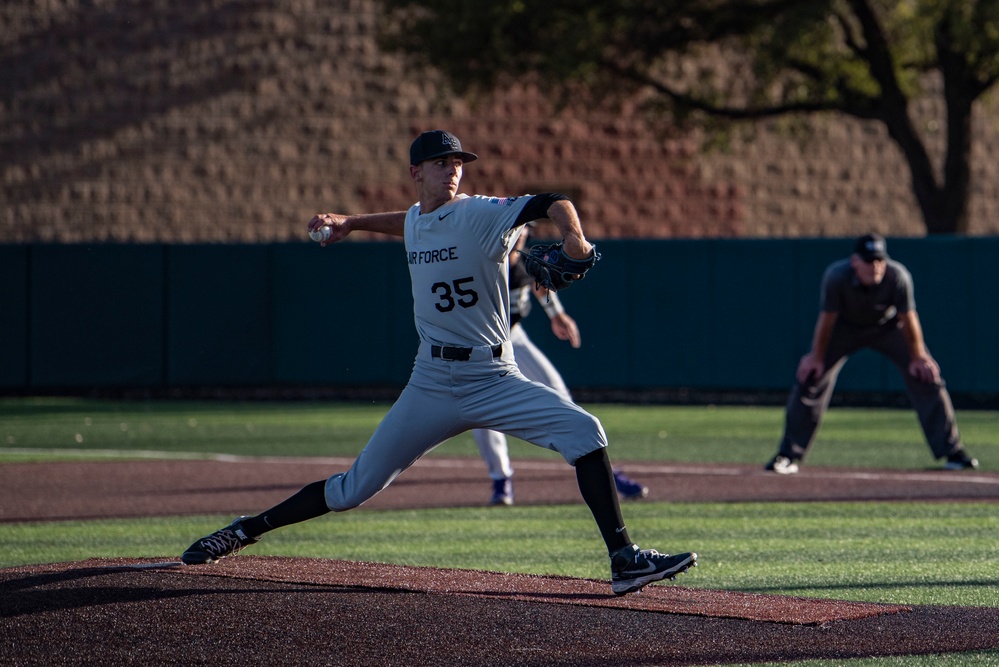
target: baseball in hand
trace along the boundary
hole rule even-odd
[[[328,225],[323,225],[308,233],[312,241],[321,242],[328,240],[331,235],[331,227]]]

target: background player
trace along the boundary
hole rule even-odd
[[[403,237],[410,273],[416,328],[421,340],[410,380],[348,471],[308,485],[293,496],[257,516],[243,517],[191,545],[181,557],[185,564],[211,563],[255,542],[268,531],[336,511],[354,509],[391,484],[396,477],[438,444],[464,431],[482,427],[502,431],[559,453],[574,468],[581,495],[593,516],[609,553],[613,593],[623,595],[696,566],[695,553],[672,555],[641,549],[631,541],[624,523],[608,457],[606,435],[600,421],[556,391],[526,379],[515,364],[509,338],[508,256],[525,222],[542,218],[552,219],[563,238],[563,252],[571,258],[596,260],[595,250],[584,236],[575,207],[566,197],[556,194],[503,198],[457,195],[464,164],[478,157],[463,150],[456,136],[439,130],[422,133],[410,146],[410,174],[420,200],[406,212],[350,216],[330,214],[316,215],[309,224],[310,233],[326,225],[331,233],[323,245],[342,240],[353,230],[375,231]],[[316,336],[317,349],[328,350],[321,335]]]
[[[509,258],[510,314],[510,338],[516,363],[526,378],[545,384],[571,400],[571,394],[562,377],[550,360],[532,341],[520,323],[532,310],[532,294],[536,297],[550,319],[552,330],[557,338],[568,341],[573,348],[581,347],[581,339],[576,321],[566,313],[557,293],[538,286],[519,260],[520,250],[524,248],[531,230],[536,224],[532,221],[525,226]],[[491,505],[512,505],[514,501],[512,477],[513,471],[510,461],[508,443],[504,433],[487,429],[474,429],[473,437],[487,466],[492,483]],[[615,468],[614,479],[616,488],[621,497],[630,500],[648,496],[648,487],[634,481]]]
[[[766,466],[767,470],[782,474],[795,474],[813,442],[817,429],[828,406],[838,375],[849,355],[863,348],[874,349],[892,361],[902,374],[908,394],[914,406],[927,441],[935,458],[946,458],[945,468],[953,470],[977,468],[978,462],[967,454],[961,441],[950,396],[940,375],[939,367],[925,346],[920,322],[916,309],[911,275],[902,264],[888,257],[885,238],[877,234],[867,234],[856,239],[852,255],[827,267],[821,285],[821,311],[815,326],[811,350],[801,358],[796,374],[796,382],[787,403],[784,435],[777,454]]]

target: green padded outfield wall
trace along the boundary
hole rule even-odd
[[[31,247],[27,286],[29,306],[27,355],[30,387],[55,387],[82,388],[106,386],[147,386],[163,384],[164,346],[164,258],[165,246],[67,245],[37,245]]]
[[[402,244],[394,242],[379,243],[349,243],[320,248],[315,243],[279,245],[275,248],[274,273],[274,332],[273,351],[276,383],[288,385],[404,385],[409,376],[417,346],[408,269]]]
[[[605,387],[770,389],[787,385],[797,359],[802,317],[814,318],[818,286],[808,289],[810,298],[802,299],[798,248],[790,241],[604,241],[597,245],[604,257],[585,280],[562,294],[563,302],[580,327],[584,346],[578,351],[555,341],[543,314],[527,319],[527,330],[563,373],[570,386],[592,385]],[[801,302],[811,311],[803,316]]]
[[[28,380],[28,270],[29,247],[25,246],[0,246],[0,389],[19,389],[27,386]]]
[[[272,345],[273,314],[272,293],[273,272],[272,263],[273,247],[266,245],[193,245],[166,247],[165,381],[171,386],[224,385],[250,386],[270,384],[273,378]]]
[[[416,346],[408,273],[400,243],[345,243],[324,249],[307,242],[269,245],[58,245],[0,246],[0,390],[19,391],[107,387],[402,386],[409,375]],[[808,348],[818,308],[820,278],[827,263],[850,254],[851,239],[798,239],[790,240],[619,240],[598,242],[603,258],[587,278],[561,295],[582,332],[583,347],[577,351],[554,337],[540,307],[525,323],[533,339],[551,357],[571,387],[785,391],[790,385],[798,359]],[[907,265],[915,277],[917,302],[929,347],[940,362],[951,391],[999,395],[999,352],[993,342],[999,329],[999,237],[889,239],[889,253]],[[863,351],[845,366],[838,388],[855,391],[897,391],[903,388],[895,368],[875,354]]]

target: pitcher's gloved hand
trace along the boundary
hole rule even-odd
[[[586,273],[601,257],[593,247],[587,257],[582,259],[574,259],[565,254],[562,242],[560,242],[547,245],[535,245],[527,252],[521,252],[525,270],[536,282],[540,286],[556,291],[566,288],[575,281],[584,278]]]

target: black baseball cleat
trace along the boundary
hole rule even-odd
[[[241,549],[259,541],[259,537],[251,537],[244,531],[241,521],[249,517],[242,516],[229,525],[195,542],[183,553],[181,559],[184,564],[191,565],[214,563],[221,559],[231,555],[235,555]]]
[[[943,469],[947,470],[954,470],[977,469],[979,465],[977,459],[970,457],[964,450],[960,450],[948,456],[948,457]]]
[[[678,575],[697,565],[697,553],[684,553],[673,555],[662,553],[652,549],[641,550],[634,543],[617,552],[611,557],[612,589],[616,595],[623,595],[640,590],[648,584],[665,579],[673,580]]]

